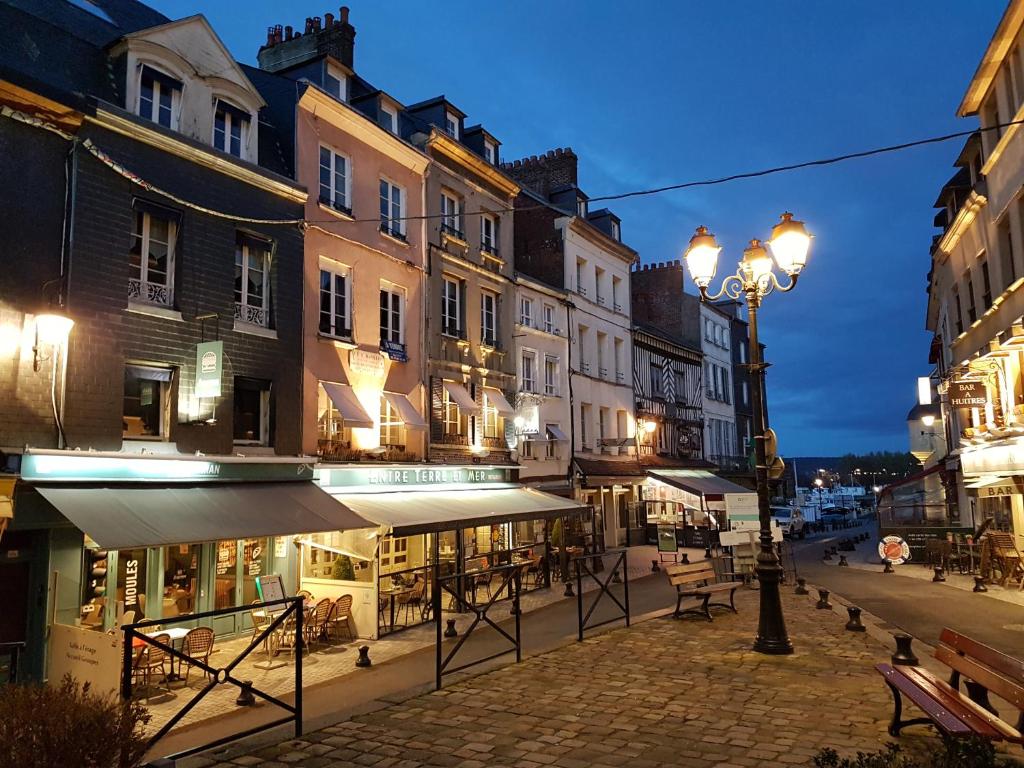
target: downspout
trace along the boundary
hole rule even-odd
[[[570,440],[567,471],[566,477],[570,490],[573,490],[574,480],[574,473],[573,469],[575,450],[575,407],[573,391],[573,381],[574,373],[572,366],[571,350],[572,346],[571,310],[574,306],[570,300],[565,299],[566,317],[567,361],[569,416]]]
[[[73,252],[78,168],[77,141],[73,141],[66,164],[71,166],[70,177],[67,181],[67,230],[66,239],[62,232],[62,251],[60,267],[61,288],[60,303],[66,306],[70,294],[71,256]],[[66,398],[67,364],[69,346],[66,342],[61,351],[60,392],[59,404],[55,404],[55,414],[58,430],[58,449],[66,448],[67,442],[64,426],[64,418]]]
[[[421,371],[420,380],[423,384],[423,393],[422,398],[424,419],[427,423],[424,441],[422,461],[428,462],[431,437],[431,385],[429,374],[428,324],[430,315],[429,281],[431,270],[431,250],[427,238],[428,221],[427,217],[427,183],[433,163],[428,161],[423,171],[421,187],[421,209],[423,216],[420,221],[421,266],[420,320],[419,347],[421,359],[420,366]]]

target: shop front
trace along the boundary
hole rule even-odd
[[[469,599],[488,598],[499,584],[488,571],[497,566],[518,565],[524,589],[539,589],[550,585],[552,563],[559,551],[584,550],[584,537],[574,534],[582,518],[589,522],[590,510],[577,502],[517,484],[519,467],[430,465],[369,466],[363,465],[321,465],[316,469],[317,482],[340,503],[374,524],[374,528],[317,534],[301,540],[300,584],[316,595],[354,594],[354,620],[360,635],[377,637],[431,620],[431,603],[434,571],[443,575],[464,574],[462,588]]]
[[[963,448],[960,455],[963,483],[969,514],[961,513],[961,518],[969,517],[965,522],[977,527],[985,523],[988,529],[1013,535],[1018,548],[1024,549],[1024,438],[1014,437]]]
[[[646,540],[648,544],[657,545],[659,527],[673,526],[678,547],[708,548],[718,545],[720,531],[754,525],[758,522],[757,496],[748,489],[701,469],[661,469],[648,471],[642,490],[642,504],[646,528]]]
[[[630,532],[641,529],[644,524],[639,515],[640,489],[647,475],[634,457],[615,459],[587,459],[576,457],[574,463],[579,484],[577,492],[579,501],[594,510],[594,527],[599,547],[612,548],[637,543]]]
[[[23,611],[3,612],[4,634],[23,634],[33,677],[44,675],[46,628],[58,624],[102,632],[132,620],[178,617],[200,612],[247,605],[261,598],[258,582],[261,575],[279,573],[286,585],[296,586],[294,535],[365,527],[370,525],[314,485],[312,465],[304,459],[128,455],[117,453],[42,451],[24,454],[14,496],[14,517],[0,545],[27,565],[17,576],[27,582],[29,598]],[[239,612],[213,619],[212,627],[219,638],[252,630],[247,612]]]

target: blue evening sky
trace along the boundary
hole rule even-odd
[[[787,2],[626,2],[607,0],[483,2],[450,0],[444,3],[351,0],[351,21],[357,29],[355,63],[360,75],[408,104],[442,93],[467,114],[467,124],[481,122],[503,142],[502,156],[512,159],[570,145],[580,157],[580,187],[593,196],[749,171],[972,128],[974,120],[955,118],[955,111],[1005,6],[1004,0],[902,0],[896,3]],[[817,237],[798,290],[768,297],[760,324],[769,359],[768,402],[783,456],[828,455],[907,447],[906,413],[915,401],[915,378],[928,372],[924,319],[934,199],[952,172],[958,141],[840,165],[614,203],[624,238],[647,263],[679,258],[696,225],[707,224],[725,248],[719,274],[736,261],[749,237],[766,238],[780,211],[791,209]],[[339,10],[318,2],[149,0],[172,19],[203,12],[238,60],[252,64],[271,24],[303,26],[305,17]]]

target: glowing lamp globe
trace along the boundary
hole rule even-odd
[[[36,315],[36,331],[39,342],[55,346],[63,344],[67,340],[75,322],[65,314],[57,310]]]
[[[689,272],[695,284],[701,288],[706,288],[714,277],[716,272],[718,256],[721,250],[714,237],[704,226],[699,226],[690,241],[684,257]]]
[[[745,249],[741,267],[748,279],[758,282],[772,271],[773,265],[767,251],[758,239],[752,239],[747,249]]]
[[[793,220],[793,214],[787,212],[782,214],[781,220],[773,229],[769,245],[773,256],[780,270],[791,276],[798,275],[805,265],[811,241],[811,237],[807,232],[803,222]]]

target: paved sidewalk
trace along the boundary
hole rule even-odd
[[[419,766],[557,766],[561,768],[626,765],[637,768],[684,765],[696,768],[807,765],[820,747],[831,746],[845,753],[879,748],[888,738],[884,730],[891,712],[890,696],[872,665],[889,657],[890,649],[869,635],[845,632],[840,615],[814,609],[811,600],[794,596],[787,588],[784,598],[788,627],[798,650],[790,657],[762,656],[749,650],[757,616],[757,592],[742,590],[737,594],[740,615],[721,614],[710,624],[697,620],[653,619],[626,629],[616,629],[497,670],[449,684],[443,691],[411,696],[339,724],[245,754],[224,751],[205,765],[319,768],[323,766],[365,765],[380,768],[415,768]],[[913,727],[901,741],[936,738],[929,729]]]

